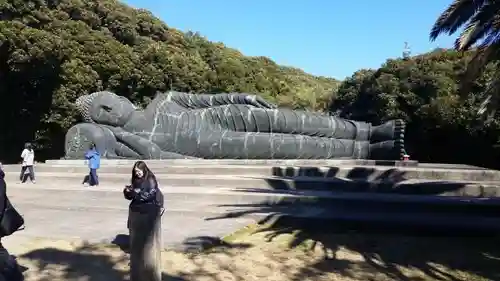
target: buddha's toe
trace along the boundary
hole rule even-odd
[[[370,144],[370,159],[379,160],[401,160],[405,154],[404,140],[401,138],[394,140],[390,141],[386,141]]]
[[[370,137],[370,143],[375,143],[387,141],[392,140],[404,140],[405,129],[406,125],[404,121],[400,119],[395,119],[397,120],[392,120],[378,126],[373,126]]]

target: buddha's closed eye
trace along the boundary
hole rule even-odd
[[[111,112],[112,110],[112,108],[108,106],[104,105],[102,105],[101,108],[108,112]]]

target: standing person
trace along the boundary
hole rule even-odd
[[[99,182],[98,178],[97,171],[100,167],[100,154],[96,148],[96,146],[93,142],[90,146],[89,150],[86,152],[85,157],[88,162],[89,172],[89,179],[88,181],[90,186],[98,186]]]
[[[24,280],[22,273],[14,257],[10,255],[7,249],[2,245],[2,241],[3,233],[0,233],[0,281],[19,281]],[[6,201],[7,203],[6,184],[4,178],[5,174],[3,170],[2,164],[0,162],[0,221],[2,221],[7,206]]]
[[[32,183],[35,183],[35,177],[33,165],[34,165],[35,154],[31,143],[26,143],[24,149],[21,154],[22,161],[22,165],[21,169],[20,178],[21,183],[23,183],[25,178],[24,177],[27,173]]]
[[[127,224],[129,230],[130,252],[130,271],[131,280],[160,280],[161,272],[159,262],[160,258],[161,238],[161,216],[163,213],[164,199],[155,176],[143,161],[137,161],[134,165],[132,171],[131,185],[127,186],[123,191],[126,199],[131,200]]]
[[[153,172],[149,169],[144,161],[137,161],[134,165],[132,170],[131,185],[124,188],[124,195],[127,200],[131,200],[129,208],[130,211],[137,211],[141,213],[145,213],[150,211],[154,212],[158,211],[162,212],[164,205],[164,199],[155,176]],[[127,225],[130,229],[130,216]]]

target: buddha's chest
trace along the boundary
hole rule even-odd
[[[169,118],[163,114],[157,114],[149,116],[145,115],[137,115],[130,119],[123,127],[124,130],[133,134],[147,139],[157,144],[160,144],[172,140],[175,136],[175,128],[178,127],[176,120],[176,118]]]

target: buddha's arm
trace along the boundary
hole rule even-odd
[[[171,100],[182,106],[186,108],[194,109],[207,108],[217,106],[233,104],[242,104],[254,106],[254,107],[270,109],[277,108],[277,106],[273,104],[268,102],[260,96],[241,93],[232,93],[210,94],[193,94],[177,92],[172,92],[168,94]]]
[[[123,143],[129,147],[144,159],[179,159],[194,158],[175,153],[162,151],[160,147],[147,139],[129,132],[115,126],[112,131],[117,140]]]
[[[66,157],[72,159],[72,158],[79,159],[83,156],[89,145],[91,143],[95,144],[100,152],[102,157],[111,159],[120,157],[115,153],[117,142],[111,130],[109,130],[109,126],[101,125],[93,123],[79,123],[70,128],[66,133],[65,142],[65,149]]]

